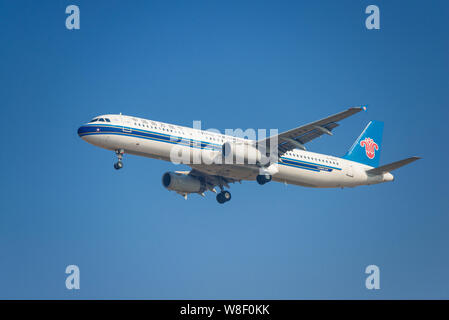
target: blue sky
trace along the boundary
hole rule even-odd
[[[390,298],[449,298],[449,232],[449,203],[447,195],[447,136],[449,68],[448,1],[131,1],[4,1],[0,1],[0,73],[2,169],[0,212],[0,298],[78,298],[200,299],[255,298],[263,299],[344,298],[369,299]],[[342,156],[370,119],[385,121],[382,164],[418,154],[423,159],[397,171],[393,183],[350,189],[310,189],[274,183],[260,186],[253,182],[231,185],[232,201],[220,206],[212,194],[187,200],[161,187],[162,173],[180,168],[170,163],[125,155],[125,168],[117,173],[113,168],[114,154],[85,143],[77,136],[76,129],[96,114],[121,113],[189,126],[193,120],[201,120],[205,128],[276,128],[283,131],[363,103],[369,110],[344,121],[331,138],[326,136],[309,144],[309,150]],[[381,269],[380,291],[370,291],[365,288],[365,266],[376,264]],[[381,30],[366,30],[364,9],[371,3],[380,6]],[[81,9],[81,30],[65,29],[65,7],[76,3]],[[74,263],[81,269],[81,290],[65,289],[65,268]]]

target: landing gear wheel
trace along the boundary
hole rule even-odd
[[[231,193],[227,191],[223,191],[219,193],[218,193],[216,197],[218,203],[222,204],[230,200],[231,200]]]
[[[221,192],[223,196],[223,198],[224,198],[226,202],[230,200],[231,200],[231,193],[228,191],[225,191]]]
[[[115,151],[115,152],[117,156],[118,160],[119,161],[114,164],[114,168],[117,170],[121,169],[123,166],[122,160],[123,158],[124,150],[122,149],[118,149],[116,150]]]
[[[272,176],[269,174],[266,174],[262,175],[258,175],[256,178],[257,182],[261,185],[263,185],[271,181],[272,180]]]
[[[223,204],[225,201],[225,199],[224,199],[222,194],[220,193],[218,193],[216,197],[217,202],[221,204]]]

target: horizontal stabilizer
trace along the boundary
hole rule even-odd
[[[417,160],[422,158],[414,156],[416,157],[411,157],[385,165],[372,169],[366,171],[368,174],[373,175],[377,175],[392,171],[401,167]]]

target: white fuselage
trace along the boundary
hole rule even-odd
[[[82,139],[96,146],[111,150],[123,149],[125,153],[163,160],[172,161],[171,153],[175,145],[183,152],[190,152],[194,150],[201,153],[204,158],[212,158],[221,152],[222,145],[226,142],[243,142],[248,140],[220,134],[213,132],[184,127],[130,116],[112,114],[95,117],[104,120],[87,123],[79,128],[78,133]],[[301,150],[296,149],[284,153],[277,163],[273,164],[267,169],[275,181],[310,187],[330,188],[335,187],[352,187],[360,185],[369,185],[393,180],[393,176],[389,173],[375,176],[368,176],[365,171],[372,167],[337,157]],[[259,167],[250,165],[206,164],[201,162],[188,165],[211,175],[223,176],[237,180],[254,180],[259,172]]]

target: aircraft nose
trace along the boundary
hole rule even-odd
[[[79,137],[83,138],[89,131],[89,127],[84,125],[83,125],[79,127],[77,132],[79,136]]]

